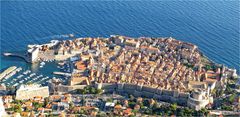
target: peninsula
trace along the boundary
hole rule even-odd
[[[175,108],[187,107],[198,112],[204,109],[209,109],[212,114],[239,114],[235,109],[240,110],[239,106],[240,97],[235,95],[235,90],[239,90],[239,82],[236,80],[238,76],[235,69],[231,69],[223,65],[214,63],[201,53],[198,47],[193,44],[177,40],[171,37],[164,38],[144,37],[135,38],[118,35],[112,35],[108,38],[99,37],[95,38],[74,38],[70,40],[53,40],[49,43],[38,45],[28,45],[28,50],[25,55],[20,55],[9,53],[5,53],[6,56],[18,56],[33,64],[41,63],[41,67],[48,61],[55,61],[59,66],[59,71],[51,71],[55,74],[64,79],[44,77],[42,80],[40,76],[33,78],[29,77],[20,81],[23,81],[10,84],[5,83],[5,85],[15,85],[16,99],[25,101],[33,104],[35,99],[40,99],[43,104],[48,98],[47,104],[38,108],[29,109],[33,112],[38,112],[44,115],[50,111],[59,114],[63,112],[70,114],[77,113],[96,116],[98,114],[93,112],[100,112],[105,111],[115,115],[124,116],[130,116],[140,114],[146,114],[146,108],[154,108],[151,106],[147,107],[141,106],[143,98],[149,101],[148,105],[161,103],[169,103],[171,108],[173,104],[179,106]],[[227,111],[217,111],[217,108],[221,107],[217,101],[224,98],[233,96],[234,100],[231,104],[231,110]],[[77,98],[87,99],[80,96],[90,92],[100,94],[99,98],[95,98],[95,101],[100,103],[101,105],[92,101],[88,100],[88,104],[76,102]],[[152,112],[161,113],[164,115],[177,115],[180,114],[173,110],[173,113],[168,113],[162,110],[152,110]],[[119,98],[102,97],[101,96],[112,94],[125,97]],[[9,70],[0,75],[3,77],[9,75]],[[56,107],[64,110],[63,111],[55,110],[54,104],[59,103]],[[114,99],[118,101],[106,101],[106,98]],[[24,112],[31,112],[26,110],[25,107],[21,107]],[[130,105],[127,101],[132,101],[135,105]],[[80,113],[80,110],[86,110],[86,113]],[[60,99],[61,104],[55,100],[56,98]],[[6,100],[8,97],[4,95],[3,100]],[[131,100],[131,96],[136,98],[134,103],[134,99]],[[235,89],[229,85],[234,84]],[[28,79],[34,79],[29,83]],[[23,76],[18,76],[19,80]],[[239,103],[234,103],[236,99]],[[29,70],[24,73],[28,74]],[[223,106],[221,109],[226,110]],[[34,77],[34,72],[31,77]],[[4,102],[6,104],[11,102]],[[7,105],[5,108],[9,108]]]

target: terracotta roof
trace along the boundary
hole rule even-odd
[[[57,99],[61,99],[61,96],[59,95],[53,95],[49,97],[54,100]]]
[[[117,105],[113,108],[117,109],[121,109],[123,107],[121,105]]]
[[[28,106],[32,104],[32,102],[28,101],[24,103],[24,104]]]
[[[36,96],[33,98],[42,98],[42,96]]]
[[[30,114],[30,112],[21,112],[21,115],[24,116],[29,116]]]
[[[82,70],[86,69],[86,66],[84,62],[83,61],[79,61],[75,63],[75,65],[78,70]]]
[[[130,108],[128,108],[122,112],[127,115],[133,114],[132,113],[132,109]]]
[[[51,104],[47,104],[46,107],[46,108],[50,108],[48,109],[52,108],[52,105]]]
[[[45,108],[39,108],[36,110],[41,111],[45,110],[43,109]]]

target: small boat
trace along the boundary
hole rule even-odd
[[[16,71],[19,72],[23,69],[20,67],[21,68],[17,68]]]
[[[69,37],[72,38],[74,37],[74,34],[69,34]]]
[[[62,66],[66,63],[63,62],[59,62],[58,65]]]
[[[24,72],[22,73],[26,75],[32,71],[29,70],[25,70],[27,71]]]
[[[45,62],[41,62],[40,65],[45,65]]]
[[[36,76],[36,73],[33,73],[29,76],[31,77]]]
[[[23,75],[20,75],[17,77],[18,79],[23,77]]]
[[[18,86],[20,84],[18,83],[17,83],[12,86]]]

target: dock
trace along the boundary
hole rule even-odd
[[[8,56],[17,57],[24,59],[25,61],[30,63],[31,62],[29,57],[26,56],[26,55],[15,53],[3,53],[4,56]]]
[[[53,72],[53,74],[58,75],[67,76],[71,76],[71,74],[70,73],[60,72]]]
[[[7,76],[16,69],[18,68],[15,66],[11,66],[13,67],[10,67],[1,73],[0,74],[0,80],[1,80],[5,77]]]

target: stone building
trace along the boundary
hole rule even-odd
[[[17,89],[16,94],[16,99],[20,100],[24,100],[33,98],[37,96],[40,96],[44,98],[44,97],[48,97],[49,95],[49,90],[48,86],[41,87],[41,86],[37,84],[33,84],[31,85],[22,85]]]
[[[39,52],[39,48],[35,46],[29,49],[28,50],[28,55],[30,59],[30,60],[33,64],[36,60],[37,62]]]
[[[213,96],[212,98],[206,90],[198,89],[197,89],[193,91],[191,95],[189,95],[188,102],[187,101],[188,106],[196,110],[200,110],[201,108],[205,108],[206,105],[210,103],[213,103]]]

